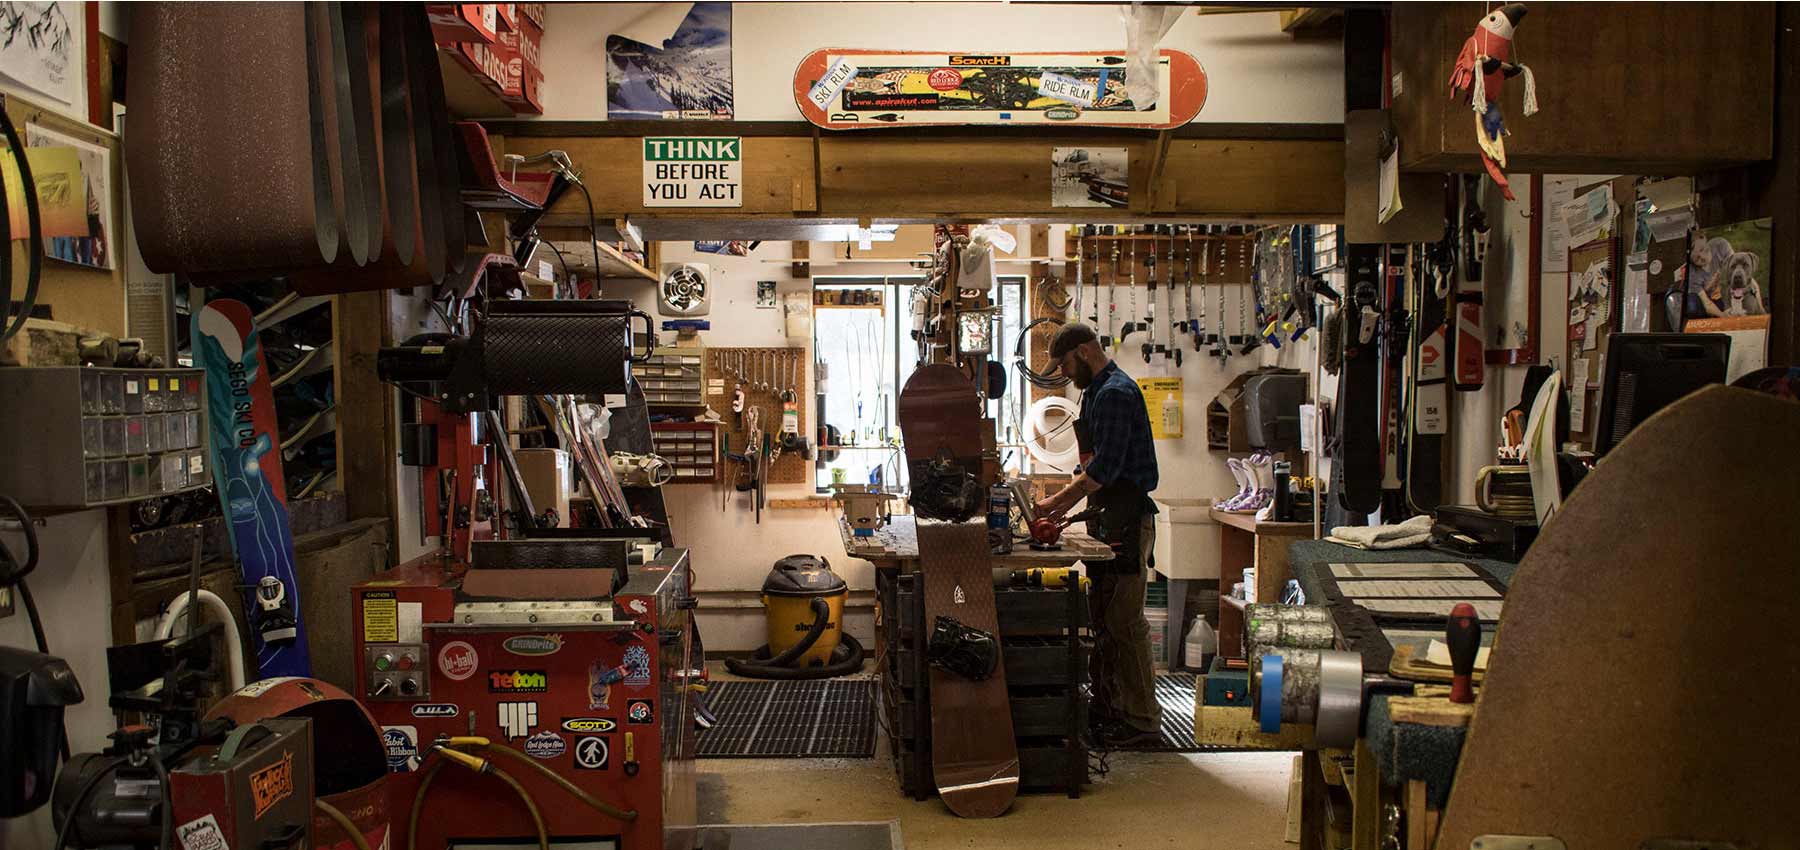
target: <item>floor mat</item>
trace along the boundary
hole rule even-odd
[[[698,828],[698,847],[702,850],[904,850],[899,824],[895,822],[778,825],[703,825]]]
[[[1157,744],[1126,748],[1132,751],[1172,752],[1227,752],[1240,751],[1245,748],[1197,743],[1194,735],[1196,687],[1195,675],[1187,673],[1158,673],[1154,680],[1155,695],[1162,710],[1161,739]]]
[[[698,734],[698,756],[704,758],[758,757],[763,758],[840,757],[873,758],[876,736],[874,699],[876,682],[866,679],[814,681],[713,681],[706,696],[708,706],[719,722]]]

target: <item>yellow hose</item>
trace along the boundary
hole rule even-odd
[[[432,751],[445,755],[449,759],[434,762],[422,778],[409,817],[408,850],[416,850],[419,820],[429,788],[444,765],[453,762],[479,773],[484,773],[495,776],[511,787],[525,805],[537,831],[539,850],[549,850],[547,830],[540,811],[528,791],[509,774],[485,760],[460,752],[439,748]]]
[[[610,817],[623,821],[633,821],[639,816],[635,810],[624,810],[604,802],[592,796],[562,776],[534,759],[519,751],[506,746],[485,743],[480,746],[484,751],[506,757],[535,770],[576,798],[592,808]]]
[[[361,832],[355,825],[341,810],[319,798],[315,798],[314,803],[316,808],[334,822],[348,834],[356,850],[372,850]]]
[[[526,807],[532,818],[537,831],[539,850],[549,850],[547,830],[541,814],[531,796],[521,784],[509,774],[499,768],[490,765],[489,772],[510,786],[517,794]]]

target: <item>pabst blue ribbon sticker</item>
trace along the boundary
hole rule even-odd
[[[414,726],[383,726],[382,735],[389,772],[408,772],[416,769],[418,762],[417,732]]]
[[[456,681],[463,681],[472,677],[479,669],[479,657],[473,645],[463,641],[452,641],[441,648],[438,654],[437,661],[440,673],[447,678]]]
[[[555,732],[548,730],[544,730],[531,735],[526,741],[522,748],[527,754],[540,759],[552,759],[562,755],[566,750],[566,744],[563,738]]]

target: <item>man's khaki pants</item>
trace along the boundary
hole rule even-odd
[[[1099,710],[1144,732],[1160,730],[1160,708],[1155,698],[1148,622],[1144,614],[1147,562],[1155,537],[1155,515],[1146,515],[1142,520],[1139,551],[1135,568],[1122,572],[1105,569],[1091,576],[1090,617],[1096,636],[1096,648],[1090,659],[1090,678]]]

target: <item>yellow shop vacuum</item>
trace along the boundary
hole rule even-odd
[[[727,666],[731,672],[748,677],[772,679],[815,679],[836,677],[860,670],[865,653],[858,640],[843,631],[843,612],[848,592],[847,584],[831,570],[826,558],[798,553],[778,560],[762,586],[768,643],[754,651],[748,660],[728,659]]]

